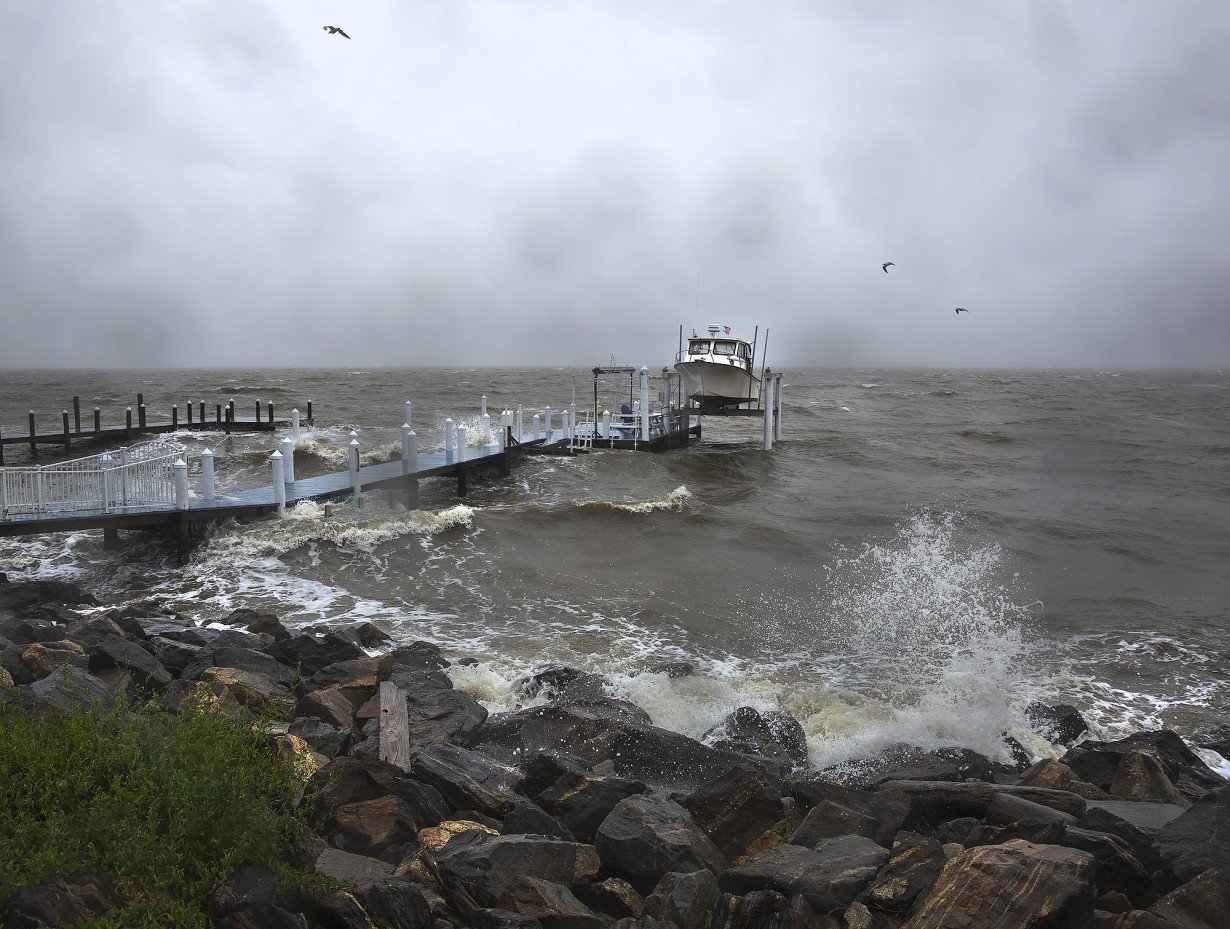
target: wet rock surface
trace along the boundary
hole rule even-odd
[[[329,890],[314,896],[288,892],[269,872],[245,863],[207,898],[208,916],[217,927],[519,927],[523,929],[926,929],[1229,926],[1230,789],[1176,733],[1163,730],[1100,742],[1072,707],[1030,707],[1029,724],[1068,752],[1030,765],[1005,765],[963,749],[892,748],[851,776],[807,769],[802,726],[785,712],[736,708],[698,740],[654,726],[645,710],[618,698],[602,677],[570,667],[546,666],[520,682],[525,697],[543,705],[491,716],[473,697],[453,687],[446,658],[432,642],[396,644],[370,623],[291,630],[275,615],[238,609],[219,630],[149,604],[99,611],[89,594],[67,585],[0,584],[0,711],[54,716],[72,706],[114,706],[119,698],[154,699],[169,713],[191,700],[272,721],[269,744],[313,771],[304,789],[313,834],[294,862],[328,881]],[[0,925],[49,925],[99,916],[124,903],[121,890],[87,876],[63,875],[0,900]],[[379,760],[379,688],[386,681],[404,689],[411,745],[406,770]],[[1210,731],[1200,744],[1225,747],[1224,733]],[[663,666],[666,679],[700,672]]]

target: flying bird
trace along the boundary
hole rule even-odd
[[[330,34],[339,34],[345,38],[350,39],[347,33],[339,27],[335,26],[324,26],[323,30]]]
[[[882,268],[885,273],[887,273],[890,266],[895,266],[895,262],[889,261],[882,264]]]
[[[970,311],[967,309],[962,307],[958,307],[955,309],[955,313],[959,314],[964,312],[967,313]]]

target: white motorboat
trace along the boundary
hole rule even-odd
[[[692,336],[688,341],[687,347],[677,355],[675,367],[683,379],[685,395],[704,410],[716,410],[756,402],[760,380],[753,375],[754,345],[743,340],[731,337],[729,327],[709,325],[707,336]]]

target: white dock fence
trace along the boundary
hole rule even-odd
[[[80,512],[112,512],[119,507],[174,508],[179,504],[176,492],[175,463],[186,458],[185,450],[176,443],[160,440],[88,457],[41,466],[0,469],[0,519],[49,513]]]

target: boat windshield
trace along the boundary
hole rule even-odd
[[[689,344],[689,355],[702,355],[708,353],[710,343],[705,340],[692,340]]]
[[[718,355],[734,355],[736,352],[736,347],[737,343],[724,341],[715,341],[713,352]]]

